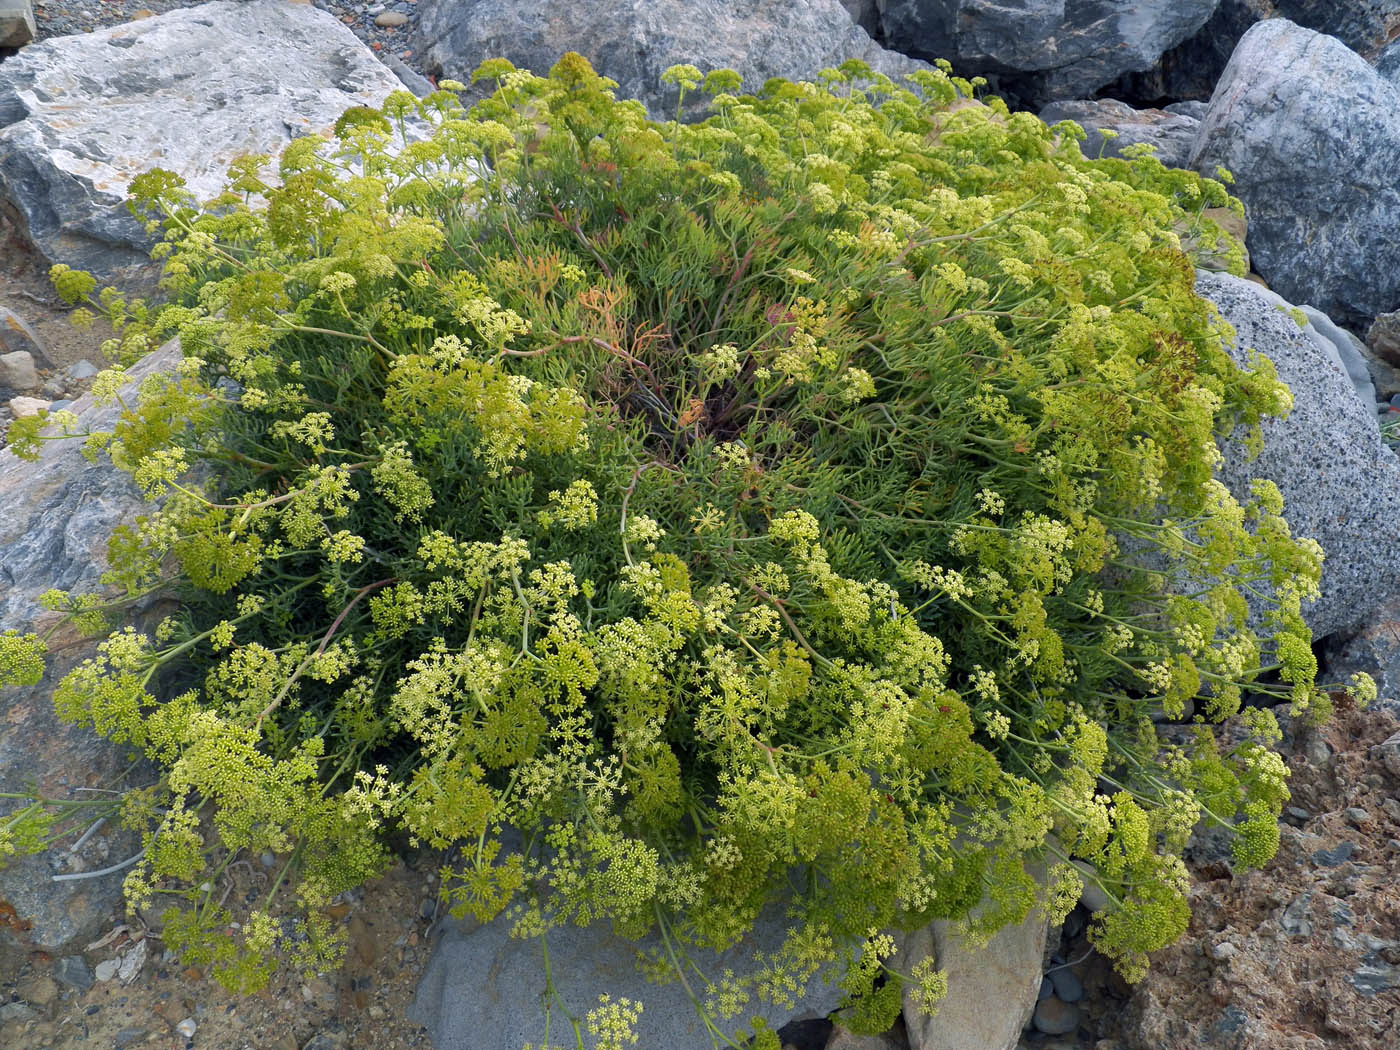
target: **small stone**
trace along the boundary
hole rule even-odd
[[[1083,886],[1081,893],[1080,904],[1090,913],[1105,912],[1110,909],[1111,903],[1107,894],[1096,880],[1097,872],[1090,863],[1080,860],[1072,861],[1073,865],[1080,869]]]
[[[108,959],[98,963],[95,968],[94,973],[96,981],[101,982],[109,981],[115,977],[121,964],[120,959]]]
[[[32,1006],[23,1002],[8,1002],[0,1005],[0,1022],[18,1021],[23,1022],[37,1018],[39,1014]]]
[[[1308,810],[1295,806],[1288,806],[1285,810],[1285,816],[1289,822],[1297,826],[1301,826],[1311,818],[1311,814]]]
[[[1400,824],[1400,800],[1392,798],[1386,798],[1381,803],[1382,810],[1391,821]]]
[[[49,407],[49,411],[56,412],[68,409],[75,403],[72,399],[60,399],[50,403]]]
[[[1353,842],[1345,841],[1330,849],[1320,850],[1313,853],[1311,858],[1316,865],[1323,867],[1337,867],[1351,858],[1355,851]]]
[[[30,352],[23,350],[0,354],[0,386],[18,393],[32,393],[40,388],[40,382],[33,356]]]
[[[276,858],[274,854],[268,851],[264,851],[260,856],[260,862],[263,867],[270,869],[276,865]]]
[[[40,976],[20,983],[16,990],[21,999],[37,1007],[43,1007],[48,1005],[58,997],[59,989],[58,983],[52,978],[47,976]]]
[[[406,24],[409,20],[408,15],[398,11],[383,11],[375,17],[375,24],[382,28],[397,28]]]
[[[1305,747],[1305,754],[1309,762],[1319,770],[1325,771],[1330,768],[1332,759],[1332,750],[1326,741],[1317,736],[1313,736],[1307,743]]]
[[[101,371],[96,365],[86,360],[81,360],[66,368],[67,374],[72,381],[82,382],[93,378]]]
[[[1054,994],[1054,983],[1047,977],[1043,977],[1039,990],[1037,999],[1040,1001],[1047,999]]]
[[[83,955],[71,955],[58,958],[54,968],[54,976],[62,984],[84,992],[94,984],[93,972]]]
[[[1062,1035],[1077,1031],[1081,1012],[1077,1005],[1065,1003],[1053,996],[1037,1003],[1034,1014],[1034,1024],[1036,1029],[1045,1035]]]
[[[1226,961],[1238,954],[1238,949],[1231,941],[1224,941],[1209,948],[1209,953],[1212,958],[1218,961]]]
[[[175,1027],[175,1031],[187,1040],[193,1037],[197,1029],[196,1023],[192,1017],[187,1017],[178,1023]]]
[[[1084,987],[1078,976],[1068,967],[1062,967],[1051,972],[1050,979],[1054,989],[1055,996],[1063,1003],[1076,1003],[1084,997]]]
[[[116,1050],[124,1050],[128,1047],[133,1046],[145,1040],[149,1034],[149,1030],[132,1027],[121,1029],[114,1037],[113,1044]]]
[[[383,1020],[386,1016],[386,1012],[382,1007],[377,1004],[372,1004],[368,1007],[367,1014],[373,1020]]]
[[[1380,760],[1388,772],[1396,777],[1400,777],[1400,733],[1396,733],[1381,743],[1371,748],[1371,755]]]
[[[430,898],[423,898],[420,902],[418,913],[420,918],[425,921],[431,921],[434,917],[436,913],[436,902]]]
[[[1370,814],[1366,809],[1359,807],[1349,807],[1343,812],[1347,820],[1358,827],[1370,821]]]

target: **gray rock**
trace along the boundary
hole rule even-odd
[[[423,0],[419,3],[415,49],[429,72],[466,82],[483,59],[500,56],[543,77],[565,51],[579,51],[599,73],[618,82],[618,96],[642,100],[655,117],[668,118],[675,116],[675,88],[660,83],[660,75],[673,64],[690,63],[705,71],[730,67],[743,75],[745,91],[756,91],[771,76],[810,81],[820,69],[857,57],[898,81],[902,74],[929,67],[879,46],[854,22],[840,0],[579,0],[565,5],[549,0]]]
[[[93,271],[105,280],[152,278],[147,235],[122,202],[133,177],[155,165],[180,173],[193,195],[203,201],[221,192],[228,163],[244,153],[276,153],[295,137],[322,132],[350,106],[377,104],[400,83],[347,28],[326,11],[281,0],[220,1],[81,35],[53,38],[27,48],[0,66],[0,197],[14,206],[31,241],[50,260]]]
[[[0,0],[0,48],[14,48],[21,47],[33,40],[37,32],[37,28],[31,5],[30,0]]]
[[[1037,1003],[1034,1013],[1034,1024],[1037,1031],[1047,1035],[1063,1035],[1077,1031],[1080,1018],[1080,1010],[1076,1004],[1062,1002],[1058,997],[1053,996]]]
[[[1400,87],[1400,39],[1397,39],[1382,50],[1376,57],[1374,63],[1378,74]]]
[[[18,393],[33,393],[40,387],[40,380],[33,357],[28,351],[20,350],[8,353],[0,354],[0,388],[7,388]]]
[[[1086,157],[1118,157],[1127,146],[1144,143],[1154,147],[1156,157],[1166,166],[1179,168],[1187,166],[1200,122],[1199,117],[1157,109],[1139,110],[1113,99],[1054,102],[1040,110],[1040,118],[1049,124],[1068,119],[1082,126],[1089,135],[1080,147]],[[1099,133],[1105,129],[1117,133],[1117,137],[1106,138]]]
[[[54,976],[62,984],[80,991],[85,991],[92,987],[95,982],[95,976],[83,955],[69,955],[57,959],[54,968]]]
[[[1055,995],[1062,1003],[1076,1003],[1084,997],[1085,991],[1082,981],[1068,966],[1063,965],[1051,971],[1049,976],[1053,986]]]
[[[1371,324],[1366,334],[1366,345],[1376,355],[1390,365],[1400,366],[1400,310],[1378,315]]]
[[[825,1050],[908,1050],[908,1044],[901,1041],[886,1033],[875,1035],[862,1035],[854,1033],[836,1024],[825,1046]]]
[[[71,365],[65,371],[71,381],[82,382],[95,378],[99,371],[99,367],[86,360],[81,360]]]
[[[1315,851],[1311,856],[1312,862],[1321,867],[1336,867],[1346,862],[1354,855],[1355,845],[1349,841],[1345,841],[1329,849]]]
[[[1310,305],[1304,304],[1300,308],[1309,321],[1313,334],[1327,344],[1325,348],[1330,356],[1346,373],[1359,399],[1365,404],[1373,404],[1377,401],[1376,390],[1370,376],[1365,345],[1355,336],[1336,325],[1327,315]]]
[[[1250,348],[1267,355],[1293,394],[1293,410],[1287,418],[1263,423],[1265,448],[1253,462],[1237,441],[1226,442],[1221,477],[1238,499],[1247,495],[1251,478],[1269,478],[1278,485],[1285,499],[1285,514],[1295,535],[1315,539],[1325,551],[1321,599],[1304,607],[1304,614],[1317,638],[1360,624],[1385,596],[1374,583],[1393,576],[1400,543],[1400,462],[1382,442],[1374,420],[1374,406],[1361,400],[1345,370],[1331,354],[1335,348],[1309,325],[1299,329],[1286,301],[1253,283],[1227,274],[1198,271],[1196,293],[1214,302],[1236,333],[1236,344],[1230,351],[1236,362],[1246,365]]]
[[[0,305],[0,353],[27,352],[43,367],[51,367],[51,361],[39,336],[23,318],[8,308]]]
[[[396,56],[390,55],[383,59],[384,63],[398,78],[404,87],[420,98],[432,93],[435,89],[432,83],[409,67]]]
[[[1021,0],[1015,4],[999,0],[886,0],[882,22],[887,46],[924,59],[946,58],[963,72],[1006,74],[1016,94],[1036,103],[1087,96],[1126,72],[1150,69],[1166,51],[1190,37],[1205,24],[1219,0],[1153,0],[1128,4],[1117,0]]]
[[[147,507],[134,485],[107,462],[88,463],[75,441],[45,442],[35,463],[18,460],[9,449],[0,449],[0,618],[2,627],[44,632],[59,616],[39,609],[36,597],[50,588],[96,591],[106,564],[106,542],[114,525],[132,520]],[[35,786],[49,796],[66,797],[78,787],[109,787],[128,765],[127,750],[56,720],[51,693],[59,678],[94,651],[94,641],[66,627],[48,639],[50,654],[44,679],[35,687],[11,687],[0,692],[0,792],[23,791]],[[107,921],[120,902],[122,875],[53,883],[60,856],[22,856],[0,870],[0,897],[15,907],[20,923],[0,924],[0,955],[40,949],[54,955],[70,954]],[[87,395],[73,404],[80,431],[109,429],[121,405],[98,406]],[[133,380],[171,369],[180,351],[173,341],[129,370]],[[132,833],[112,829],[108,844],[116,860],[134,854],[140,845]]]
[[[1044,917],[1033,909],[1022,924],[1000,929],[983,948],[971,948],[957,934],[956,923],[938,920],[908,936],[899,961],[905,971],[929,955],[947,975],[948,993],[933,1017],[922,1014],[908,989],[905,993],[903,1016],[911,1047],[915,1050],[1012,1050],[1037,1006],[1048,928]]]
[[[1205,101],[1209,99],[1239,40],[1252,25],[1270,14],[1270,0],[1219,0],[1209,18],[1195,34],[1164,53],[1154,67],[1141,73],[1129,73],[1104,88],[1103,93],[1116,98],[1154,104],[1168,98]]]
[[[1396,778],[1400,780],[1400,733],[1396,733],[1380,744],[1374,746],[1371,750],[1373,754],[1379,757],[1386,769]]]
[[[542,1003],[546,983],[539,940],[510,938],[511,920],[504,915],[484,926],[448,919],[419,984],[408,1018],[426,1027],[436,1050],[472,1050],[546,1043],[546,1019]],[[623,998],[645,1005],[636,1029],[641,1047],[698,1047],[708,1043],[708,1034],[681,982],[650,984],[636,966],[637,951],[661,949],[663,943],[655,935],[638,943],[615,935],[603,923],[584,928],[570,925],[549,932],[547,941],[555,994],[549,1017],[549,1043],[554,1044],[569,1030],[564,1010],[582,1019],[604,992],[614,1001]],[[751,935],[717,957],[698,952],[691,953],[709,978],[717,981],[726,967],[738,973],[751,971],[757,952],[777,950],[789,928],[780,909],[762,918]],[[842,997],[841,989],[817,979],[800,1000],[800,1006],[824,1015],[835,1008]],[[787,1021],[794,1011],[755,1001],[748,1004],[737,1024],[754,1015],[762,1015],[775,1030]],[[694,971],[687,975],[692,987],[698,984]]]
[[[1249,246],[1255,269],[1285,298],[1311,302],[1340,323],[1356,326],[1400,305],[1400,180],[1400,92],[1337,40],[1281,19],[1270,19],[1251,28],[1241,40],[1213,96],[1193,151],[1191,166],[1208,175],[1223,165],[1235,176],[1234,192],[1244,201],[1250,218]]]
[[[1338,38],[1352,50],[1367,57],[1374,55],[1400,32],[1400,0],[1271,0],[1274,13],[1298,24]]]

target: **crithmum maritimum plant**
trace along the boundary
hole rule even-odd
[[[1288,533],[1277,488],[1260,481],[1243,507],[1212,476],[1220,436],[1290,407],[1267,359],[1241,372],[1223,350],[1229,328],[1194,292],[1188,243],[1215,246],[1221,234],[1200,212],[1231,202],[1221,185],[1145,158],[1086,161],[1066,124],[1053,131],[942,71],[911,77],[918,95],[856,63],[740,96],[737,73],[674,67],[668,80],[711,97],[704,121],[654,123],[574,54],[541,78],[493,60],[476,73],[497,90],[465,112],[452,85],[345,114],[334,135],[236,163],[225,194],[201,205],[167,172],[143,175],[131,192],[162,234],[166,306],[132,303],[61,267],[55,284],[112,319],[121,363],[178,334],[186,356],[178,377],[150,387],[85,448],[131,473],[153,502],[149,514],[114,531],[108,580],[130,597],[170,588],[185,604],[150,637],[119,626],[56,692],[59,711],[152,759],[163,778],[125,810],[147,847],[125,882],[133,906],[164,908],[166,941],[239,988],[265,981],[279,948],[311,968],[336,957],[328,901],[384,868],[391,834],[449,853],[442,892],[455,911],[545,938],[560,924],[608,921],[622,935],[659,933],[665,951],[642,962],[656,977],[684,978],[717,1044],[745,1039],[753,1002],[795,1003],[818,972],[843,977],[853,1027],[888,1026],[905,983],[933,1010],[945,984],[932,964],[895,974],[886,930],[960,917],[975,938],[1038,909],[1061,917],[1079,897],[1078,859],[1095,867],[1114,906],[1093,918],[1092,939],[1131,978],[1188,923],[1181,849],[1200,820],[1234,827],[1238,860],[1257,865],[1273,854],[1286,779],[1270,710],[1241,704],[1246,690],[1325,714],[1299,603],[1317,593],[1321,551]],[[238,856],[275,853],[301,918],[283,923],[266,904],[236,916],[212,889]],[[734,942],[777,899],[792,915],[786,946],[749,974],[698,973],[686,958]],[[581,1044],[628,1045],[637,1005],[550,1003]],[[0,644],[0,671],[31,682],[41,666],[41,640],[11,633]],[[1150,712],[1179,716],[1192,699],[1200,712],[1184,744],[1159,739]],[[49,602],[92,616],[88,598],[54,594]],[[1211,726],[1229,718],[1245,729],[1221,747]],[[41,431],[20,421],[11,441],[32,450]],[[1270,607],[1256,634],[1245,597]],[[99,394],[120,388],[120,365],[98,380]],[[1027,862],[1049,863],[1047,886],[1027,875]]]

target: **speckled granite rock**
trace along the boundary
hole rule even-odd
[[[1293,393],[1294,407],[1288,418],[1264,423],[1265,449],[1252,463],[1238,443],[1227,443],[1221,477],[1239,499],[1246,494],[1251,477],[1274,479],[1285,498],[1285,514],[1295,535],[1316,539],[1326,552],[1321,599],[1303,609],[1315,636],[1320,637],[1362,622],[1387,594],[1377,581],[1394,579],[1400,566],[1400,460],[1381,442],[1372,406],[1359,396],[1331,341],[1310,325],[1301,329],[1288,312],[1289,304],[1256,284],[1227,274],[1197,271],[1196,293],[1214,302],[1238,336],[1231,355],[1243,365],[1251,347],[1268,356]]]
[[[1336,39],[1300,27],[1282,18],[1256,24],[1241,40],[1210,102],[1190,164],[1208,175],[1222,165],[1235,174],[1234,192],[1244,201],[1250,218],[1249,248],[1255,269],[1286,299],[1310,302],[1342,324],[1364,324],[1376,315],[1400,307],[1400,131],[1400,91]]]

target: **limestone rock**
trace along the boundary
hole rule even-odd
[[[1085,157],[1118,157],[1127,146],[1144,143],[1154,146],[1156,158],[1169,167],[1186,167],[1201,122],[1199,116],[1167,109],[1137,109],[1113,99],[1054,102],[1040,110],[1040,118],[1049,125],[1069,119],[1083,127],[1089,136],[1080,145]],[[1099,133],[1105,129],[1117,133],[1117,137],[1107,139]]]
[[[1056,99],[1085,97],[1124,73],[1152,68],[1164,52],[1195,34],[1209,18],[1219,0],[1152,0],[1128,4],[1117,0],[1023,0],[1014,4],[999,0],[886,0],[882,24],[888,46],[923,59],[947,58],[962,72],[1006,74],[1016,93],[1037,104]]]
[[[292,138],[324,131],[350,106],[377,104],[400,84],[347,27],[323,10],[282,0],[220,1],[82,35],[54,38],[30,46],[0,66],[0,198],[14,206],[30,239],[49,260],[91,270],[106,280],[150,277],[149,239],[122,202],[133,177],[157,165],[182,175],[194,196],[204,201],[221,191],[228,163],[243,153],[278,153]]]
[[[44,443],[37,462],[21,461],[7,448],[0,452],[0,627],[43,632],[57,616],[38,607],[36,598],[49,588],[97,590],[106,562],[106,540],[115,526],[144,512],[146,505],[134,484],[104,460],[91,464],[81,454],[79,440]],[[0,689],[0,791],[22,791],[31,785],[60,798],[79,787],[106,787],[128,765],[127,750],[56,720],[51,699],[56,681],[94,651],[95,641],[66,628],[49,639],[50,654],[45,677],[37,686]],[[50,880],[63,856],[41,855],[21,858],[0,870],[0,898],[16,908],[16,922],[0,924],[0,971],[6,954],[37,948],[59,956],[83,948],[80,940],[105,921],[120,899],[122,875],[55,883]],[[119,403],[100,406],[86,395],[72,405],[80,429],[108,430],[121,410]],[[146,375],[169,370],[178,358],[178,346],[171,342],[129,370],[134,384]],[[140,848],[124,831],[108,841],[118,860]],[[104,866],[93,862],[80,871]]]
[[[1372,405],[1359,396],[1332,343],[1310,323],[1301,329],[1290,314],[1290,303],[1252,283],[1226,274],[1197,271],[1196,293],[1214,302],[1238,336],[1230,355],[1244,365],[1251,347],[1268,356],[1292,391],[1294,407],[1287,419],[1264,422],[1265,449],[1251,462],[1242,446],[1232,441],[1222,446],[1226,461],[1220,476],[1238,499],[1247,495],[1250,478],[1269,478],[1277,483],[1285,499],[1285,514],[1296,536],[1315,538],[1326,551],[1320,600],[1304,607],[1304,616],[1318,638],[1363,621],[1385,595],[1376,582],[1393,578],[1400,544],[1400,460],[1381,442]]]
[[[1255,269],[1286,299],[1310,302],[1342,324],[1361,324],[1400,305],[1400,145],[1400,91],[1379,76],[1371,66],[1335,39],[1275,18],[1255,26],[1242,38],[1213,96],[1194,148],[1191,166],[1210,176],[1221,164],[1235,176],[1233,191],[1244,201],[1250,218],[1249,246]]]
[[[579,0],[565,5],[548,0],[420,0],[415,46],[429,72],[467,82],[473,70],[487,57],[499,57],[544,76],[566,50],[580,52],[599,73],[618,82],[618,96],[642,100],[654,116],[663,119],[675,116],[675,88],[660,83],[660,76],[671,64],[690,63],[705,71],[729,67],[743,74],[745,91],[756,91],[771,76],[811,81],[819,70],[856,57],[893,78],[927,66],[880,47],[855,23],[841,0]]]
[[[23,46],[34,39],[37,29],[30,0],[0,0],[0,48],[14,48]]]
[[[33,357],[28,351],[18,350],[8,353],[0,353],[0,387],[22,393],[32,393],[40,387],[40,381]]]
[[[902,1011],[912,1050],[1013,1050],[1037,1003],[1047,936],[1046,917],[1033,909],[1021,925],[1003,927],[984,947],[971,948],[956,934],[956,923],[938,920],[906,937],[899,962],[906,971],[930,954],[947,976],[948,992],[933,1018],[923,1014],[907,988]]]
[[[501,916],[485,926],[448,921],[419,984],[409,1018],[427,1028],[436,1050],[480,1050],[487,1047],[519,1047],[525,1042],[544,1045],[546,1029],[541,999],[546,987],[539,939],[511,939],[511,921]],[[636,967],[637,950],[662,947],[655,935],[638,943],[613,935],[604,923],[584,928],[570,925],[548,933],[548,952],[556,996],[549,1023],[549,1045],[568,1042],[568,1024],[561,1006],[580,1018],[597,1005],[600,993],[645,1005],[636,1029],[640,1047],[702,1047],[711,1041],[684,987],[678,982],[661,985],[649,983]],[[789,926],[779,909],[762,917],[752,934],[717,958],[698,952],[691,953],[710,979],[718,980],[726,967],[740,973],[752,970],[756,952],[777,950]],[[799,1008],[824,1015],[835,1008],[843,996],[839,988],[816,980],[799,1000]],[[760,1013],[776,1030],[795,1012],[754,1001],[745,1008],[744,1017]],[[688,975],[693,988],[698,978],[693,971]]]

